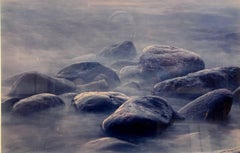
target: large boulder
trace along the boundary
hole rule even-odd
[[[223,119],[227,117],[231,109],[233,98],[232,92],[226,89],[218,89],[213,91],[212,91],[200,97],[189,103],[180,109],[178,112],[187,119],[194,120],[219,120]]]
[[[167,79],[171,78],[185,75],[189,73],[198,71],[204,69],[205,65],[204,66],[204,61],[201,59],[199,55],[193,52],[179,48],[174,47],[170,46],[154,45],[145,47],[139,61],[140,64],[142,68],[143,73],[153,73],[155,78],[156,76],[158,80],[158,81]]]
[[[204,69],[205,65],[203,61],[198,54],[195,53],[190,51],[179,48],[172,47],[170,46],[152,45],[145,48],[144,49],[142,54],[139,59],[139,61],[137,65],[128,66],[124,67],[120,70],[120,78],[125,81],[138,79],[139,83],[140,81],[143,86],[149,85],[147,86],[152,86],[157,83],[164,80],[176,77],[183,76],[189,73],[198,71]]]
[[[236,89],[240,84],[240,68],[238,67],[222,67],[224,68],[219,68],[207,69],[193,73],[188,74],[188,75],[167,80],[160,82],[155,85],[153,89],[153,93],[154,95],[171,97],[188,98],[194,99],[200,96],[213,90],[222,88],[226,88],[232,91]]]
[[[62,94],[68,92],[74,91],[76,88],[74,83],[68,80],[54,77],[36,72],[30,72],[28,73],[24,73],[20,75],[13,85],[8,95],[14,97],[22,97],[20,98],[26,97],[37,94],[42,93]]]
[[[103,121],[102,126],[103,131],[111,135],[123,137],[126,136],[146,136],[154,134],[160,132],[167,127],[173,122],[175,118],[179,118],[180,117],[165,100],[159,97],[153,96],[147,96],[143,97],[131,98],[123,104],[111,115]]]
[[[41,111],[54,107],[62,105],[64,105],[64,102],[57,96],[52,94],[46,93],[41,93],[43,94],[38,94],[33,96],[27,97],[29,98],[22,99],[16,103],[14,105],[12,109],[13,112],[17,114],[24,115],[28,115],[37,112]]]
[[[109,84],[110,88],[115,87],[120,83],[120,80],[116,72],[109,68],[104,66],[101,64],[97,62],[83,62],[75,64],[74,64],[67,67],[58,72],[57,77],[62,78],[64,78],[72,81],[76,83],[77,84],[84,84],[89,83],[93,81],[102,80],[107,80],[105,81]]]
[[[101,112],[106,112],[113,111],[116,109],[126,101],[130,98],[124,94],[117,92],[84,92],[74,97],[73,104],[75,106],[76,110],[86,112],[96,112],[94,113]]]
[[[133,43],[134,42],[128,41],[122,41],[124,42],[117,43],[112,45],[108,47],[106,47],[101,51],[99,55],[100,57],[104,57],[116,60],[125,59],[132,59],[136,56],[137,52],[137,51]]]
[[[94,152],[111,151],[116,152],[136,151],[137,149],[137,145],[131,143],[115,138],[107,137],[103,137],[105,138],[101,138],[94,140],[88,142],[81,147],[81,151],[89,153],[89,152],[93,153]]]

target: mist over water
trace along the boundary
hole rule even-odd
[[[71,0],[67,1],[61,0],[2,0],[2,80],[16,74],[29,71],[36,71],[48,74],[54,75],[61,69],[71,64],[82,61],[95,60],[94,55],[99,52],[105,47],[120,41],[129,40],[133,41],[140,55],[144,47],[154,44],[169,45],[191,50],[199,54],[203,59],[207,68],[226,66],[240,66],[240,0],[214,0],[210,1],[204,0],[198,2],[193,0],[184,0],[180,1],[172,0],[168,1],[150,0],[131,0],[124,2],[117,0]],[[87,114],[77,113],[70,105],[71,99],[65,99],[66,106],[35,114],[31,117],[27,118],[10,115],[2,115],[2,143],[3,153],[10,153],[14,152],[21,153],[63,153],[67,152],[74,153],[80,152],[81,146],[88,141],[105,136],[100,129],[100,123],[110,114]],[[178,122],[156,137],[145,139],[138,144],[141,152],[164,152],[168,153],[179,152],[183,153],[190,152],[211,152],[240,146],[239,140],[240,136],[239,106],[233,105],[231,113],[228,119],[222,123],[198,123]],[[177,110],[189,101],[174,99],[169,99],[170,104]],[[108,63],[106,60],[101,62]],[[5,93],[5,87],[2,92]]]

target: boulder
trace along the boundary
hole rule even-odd
[[[127,136],[125,137],[140,136],[148,136],[160,132],[171,124],[175,119],[180,117],[165,100],[159,97],[153,96],[147,96],[141,97],[132,98],[127,101],[119,107],[116,111],[103,121],[102,125],[102,129],[108,134],[113,135],[117,137],[122,137]]]
[[[21,74],[19,78],[16,80],[11,89],[8,95],[14,97],[20,97],[22,98],[41,93],[64,94],[63,93],[74,91],[76,88],[74,83],[68,80],[54,77],[36,72],[28,72],[30,73],[25,73]]]
[[[124,94],[117,92],[84,92],[74,97],[73,104],[76,109],[76,110],[86,112],[96,112],[94,113],[105,112],[113,111],[116,109],[126,101],[130,98]]]
[[[190,51],[183,49],[170,46],[154,45],[144,48],[144,49],[139,61],[140,64],[142,69],[142,73],[152,73],[152,77],[159,81],[163,80],[180,76],[183,76],[189,73],[194,72],[201,70],[205,68],[205,66],[204,62],[199,55],[191,51]]]
[[[24,115],[28,115],[37,112],[41,111],[54,107],[62,105],[64,105],[64,102],[57,96],[52,94],[46,93],[41,93],[43,94],[39,94],[31,96],[27,98],[22,99],[16,103],[14,105],[12,111],[17,114]]]
[[[219,120],[223,119],[227,117],[231,109],[233,97],[232,94],[232,92],[226,89],[219,89],[212,91],[200,97],[189,103],[180,109],[178,112],[187,119],[194,120]]]
[[[117,43],[112,45],[108,47],[106,47],[101,51],[99,55],[100,57],[104,57],[116,60],[123,59],[132,59],[136,56],[137,52],[137,51],[133,43],[134,42],[128,41],[122,41],[124,42]]]
[[[220,68],[207,69],[196,72],[188,74],[188,75],[167,80],[160,82],[155,85],[153,89],[153,93],[154,95],[170,97],[187,98],[194,99],[213,90],[222,88],[226,88],[232,91],[236,89],[240,84],[240,68],[238,67],[224,67]]]
[[[137,65],[128,66],[124,67],[120,70],[120,78],[126,82],[126,80],[136,80],[136,79],[144,86],[148,85],[152,87],[155,84],[161,81],[172,78],[176,77],[183,76],[189,73],[198,71],[204,69],[205,65],[203,61],[200,57],[200,56],[195,53],[179,48],[168,46],[155,45],[151,46],[145,47],[142,54],[139,59],[139,61]]]
[[[136,151],[137,149],[137,145],[115,138],[107,137],[103,137],[105,138],[101,138],[94,140],[90,141],[83,145],[81,149],[84,152],[95,152],[108,151],[119,152],[132,151]]]
[[[77,84],[84,84],[103,79],[104,78],[111,88],[116,87],[120,82],[120,80],[116,72],[109,68],[104,66],[101,64],[97,62],[83,62],[75,64],[74,64],[67,67],[58,72],[57,77],[62,78],[64,78],[72,81],[76,83]]]

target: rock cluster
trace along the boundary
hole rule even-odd
[[[3,112],[26,117],[35,113],[59,106],[64,106],[67,100],[72,102],[69,108],[76,108],[72,110],[76,115],[80,114],[75,112],[93,113],[91,114],[98,113],[108,115],[105,119],[101,121],[101,128],[104,138],[97,139],[86,143],[83,147],[83,151],[89,150],[94,152],[103,151],[120,151],[136,149],[138,145],[128,142],[129,137],[136,139],[149,136],[158,135],[163,132],[177,120],[180,122],[187,122],[188,120],[205,121],[224,121],[228,116],[233,106],[233,102],[239,103],[240,79],[240,67],[225,67],[205,69],[205,63],[197,53],[183,49],[169,46],[155,45],[149,46],[144,49],[140,56],[137,56],[137,51],[134,45],[131,41],[125,41],[105,48],[97,55],[106,61],[110,60],[111,67],[104,66],[101,62],[82,62],[73,64],[62,69],[54,76],[37,72],[27,72],[13,76],[5,81],[2,85],[11,87],[6,99],[2,99],[2,110]],[[173,110],[171,101],[167,98],[188,99],[188,103],[177,111]],[[133,61],[138,58],[138,62]]]

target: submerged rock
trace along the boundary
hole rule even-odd
[[[115,138],[107,137],[103,137],[105,138],[102,138],[94,140],[88,142],[84,145],[83,146],[81,150],[84,152],[91,152],[107,151],[122,152],[129,151],[133,151],[137,149],[137,145],[131,143]]]
[[[126,101],[130,98],[124,94],[117,92],[84,92],[74,97],[73,104],[75,106],[76,110],[80,111],[89,112],[101,112],[112,111],[116,109]]]
[[[171,97],[188,98],[196,98],[215,89],[226,88],[232,91],[236,89],[240,84],[240,68],[238,67],[222,67],[224,68],[219,68],[207,69],[193,73],[188,74],[188,75],[167,80],[158,83],[154,86],[153,90],[153,94],[155,95]]]
[[[124,41],[116,44],[114,44],[108,47],[106,47],[100,52],[99,56],[101,57],[105,57],[117,60],[122,59],[132,59],[136,56],[137,52],[137,51],[133,43],[134,42],[128,41]]]
[[[62,94],[68,92],[74,91],[76,88],[75,89],[75,84],[68,80],[64,79],[57,78],[47,75],[36,72],[28,72],[30,73],[25,73],[21,74],[12,87],[8,95],[14,97],[22,97],[20,98],[26,97],[37,94],[42,93]]]
[[[175,118],[179,118],[179,117],[172,108],[165,100],[159,97],[153,96],[142,97],[132,98],[127,101],[122,105],[111,115],[103,121],[102,125],[102,129],[107,133],[118,137],[131,136],[146,136],[154,134],[160,132],[167,127],[173,122]]]
[[[174,47],[170,46],[154,45],[145,47],[139,61],[143,73],[152,73],[155,75],[152,77],[156,77],[159,81],[167,79],[185,75],[189,73],[198,71],[204,69],[205,65],[203,60],[201,59],[199,55],[193,52],[179,48]]]
[[[47,93],[41,93],[43,94],[38,94],[21,100],[14,104],[12,111],[17,114],[26,115],[28,115],[37,112],[41,111],[54,107],[62,105],[64,105],[64,103],[60,98],[55,95]]]
[[[108,83],[111,88],[116,87],[120,82],[120,80],[116,72],[109,68],[104,66],[101,64],[97,62],[82,62],[80,63],[74,64],[67,67],[58,72],[57,77],[62,78],[64,78],[73,81],[77,84],[84,84],[103,79]]]
[[[226,89],[219,89],[210,92],[196,99],[185,106],[178,111],[181,115],[183,115],[186,119],[195,120],[218,120],[223,119],[227,117],[231,109],[233,97],[232,94],[232,92]]]

